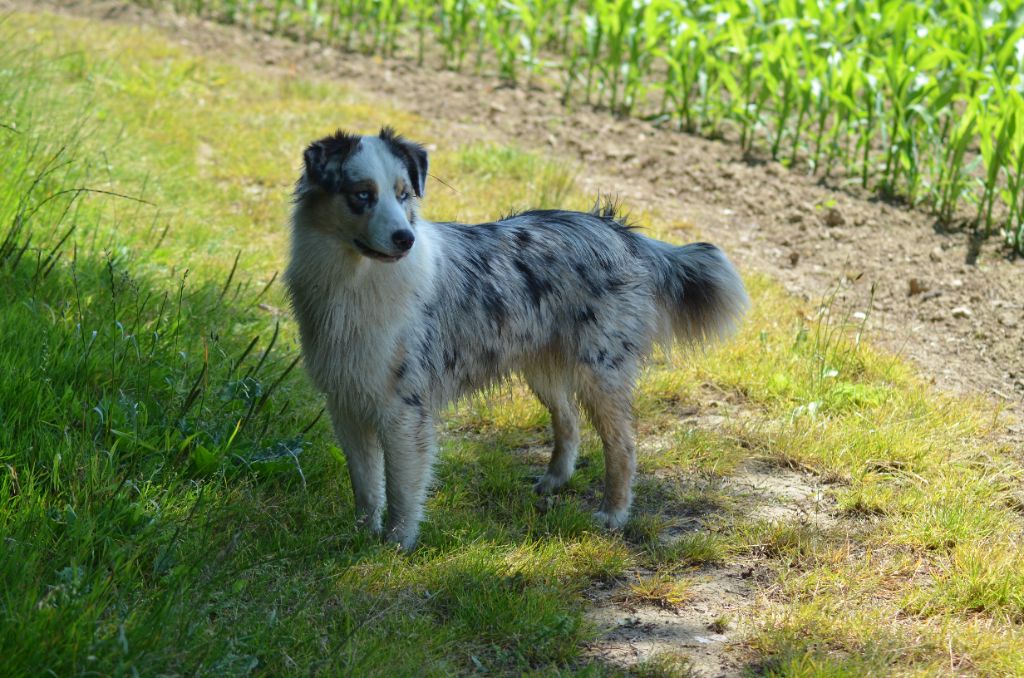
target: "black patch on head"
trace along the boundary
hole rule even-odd
[[[307,147],[303,154],[305,169],[305,175],[308,181],[327,191],[337,193],[341,192],[344,179],[341,169],[348,158],[358,148],[361,138],[357,135],[351,135],[338,129],[334,134],[313,142]]]
[[[520,228],[513,233],[517,244],[521,247],[527,247],[532,241],[532,235],[526,228]]]
[[[428,156],[426,151],[421,145],[405,139],[399,135],[390,127],[383,127],[380,132],[379,137],[388,147],[391,152],[402,161],[407,170],[416,197],[423,197],[428,168]]]
[[[551,292],[553,288],[549,280],[537,274],[521,259],[518,258],[513,261],[514,265],[523,277],[528,292],[535,307],[539,308],[542,298]]]

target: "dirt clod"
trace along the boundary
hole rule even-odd
[[[837,208],[833,207],[828,209],[824,216],[823,220],[826,226],[831,227],[838,227],[846,225],[846,220],[842,213]]]
[[[908,282],[908,295],[911,296],[918,295],[928,291],[928,285],[918,278],[910,278]]]

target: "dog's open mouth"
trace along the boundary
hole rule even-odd
[[[408,251],[395,255],[391,255],[380,252],[369,247],[357,239],[354,239],[353,242],[361,254],[369,258],[385,262],[397,262],[407,255]]]

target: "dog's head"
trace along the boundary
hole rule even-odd
[[[404,257],[414,247],[419,199],[423,196],[428,164],[426,149],[403,138],[386,126],[378,136],[360,136],[339,132],[312,143],[304,152],[304,173],[296,188],[296,201],[315,209],[317,216],[313,227],[325,228],[362,255],[379,261],[394,262]]]

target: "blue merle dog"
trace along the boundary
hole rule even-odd
[[[407,549],[415,545],[437,448],[434,416],[449,402],[519,372],[551,414],[555,437],[549,468],[536,484],[537,493],[550,493],[565,484],[573,472],[579,443],[579,406],[586,412],[604,443],[605,490],[597,521],[609,528],[620,528],[628,518],[636,459],[632,413],[633,392],[641,367],[655,342],[699,344],[729,336],[750,303],[739,275],[719,248],[703,243],[675,246],[640,235],[605,205],[589,213],[555,210],[528,211],[490,223],[474,225],[426,222],[418,213],[429,166],[425,149],[385,128],[376,137],[337,133],[312,143],[304,152],[304,172],[295,189],[290,263],[286,275],[309,375],[325,396],[336,435],[347,460],[359,521]]]

